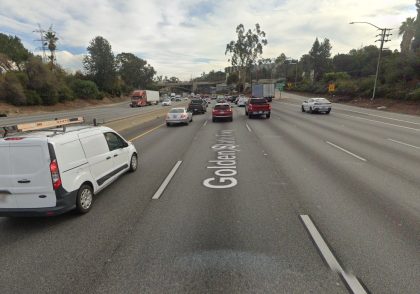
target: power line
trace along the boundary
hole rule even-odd
[[[33,41],[40,42],[41,42],[41,48],[43,52],[43,54],[42,58],[45,63],[47,61],[46,50],[46,43],[44,35],[46,31],[42,29],[41,25],[38,22],[38,29],[33,31],[35,33],[39,33],[40,35],[40,39]]]

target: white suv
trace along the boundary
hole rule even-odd
[[[331,102],[324,98],[311,98],[309,99],[304,101],[301,106],[301,111],[304,112],[314,113],[315,112],[323,112],[327,114],[329,114],[331,110],[332,106],[331,107]]]
[[[87,213],[91,208],[94,195],[116,180],[119,176],[128,171],[136,171],[138,163],[138,156],[135,147],[124,139],[113,130],[107,127],[81,126],[70,126],[66,128],[59,128],[30,132],[18,133],[0,138],[0,216],[52,216],[74,209],[81,213]]]

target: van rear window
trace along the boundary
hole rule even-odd
[[[10,157],[12,165],[13,173],[18,175],[25,174],[31,174],[35,173],[40,170],[45,166],[46,166],[45,161],[45,155],[41,146],[13,146],[10,150]]]

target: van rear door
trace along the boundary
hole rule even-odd
[[[0,208],[17,208],[15,197],[11,194],[13,189],[12,175],[10,159],[10,142],[0,139]]]
[[[10,192],[9,196],[14,202],[0,202],[0,208],[37,208],[54,207],[56,204],[56,196],[52,186],[51,174],[49,169],[50,159],[47,142],[48,141],[35,138],[8,138],[1,140],[9,143],[8,151],[4,150],[0,151],[2,157],[8,154],[8,170],[9,176],[0,175],[3,180],[0,180],[0,184],[9,184],[6,189]],[[7,172],[2,166],[1,173]]]

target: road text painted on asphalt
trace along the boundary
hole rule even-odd
[[[211,146],[212,150],[216,151],[217,156],[216,160],[210,160],[209,163],[211,165],[206,168],[214,170],[214,177],[207,178],[203,181],[203,185],[208,188],[217,189],[222,189],[231,188],[237,185],[239,183],[235,177],[237,174],[237,169],[236,165],[237,159],[237,152],[241,151],[238,149],[239,145],[236,145],[236,140],[233,133],[233,130],[221,130],[216,134],[217,140],[217,144]]]

